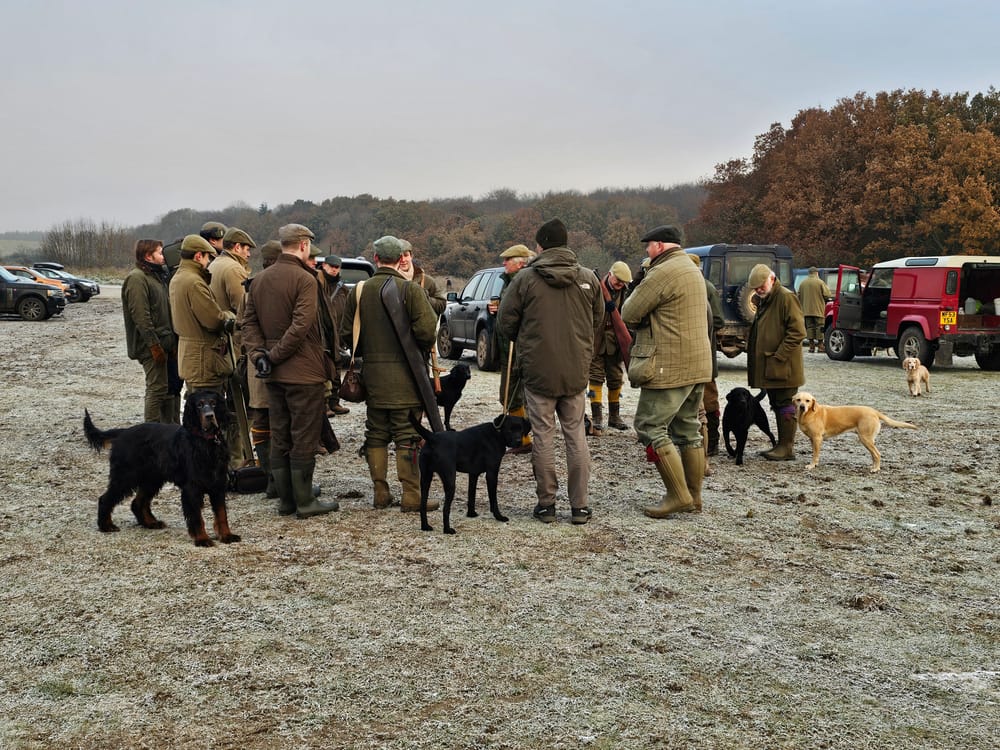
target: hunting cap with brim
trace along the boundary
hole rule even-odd
[[[247,245],[255,249],[256,245],[252,238],[247,233],[240,229],[233,227],[226,230],[226,231],[223,237],[223,244],[229,244],[227,243]]]
[[[204,222],[199,234],[204,238],[209,239],[223,239],[227,229],[226,225],[215,221]]]
[[[633,279],[631,270],[627,264],[621,261],[616,261],[610,268],[610,273],[623,283],[630,283]]]
[[[270,240],[263,245],[260,250],[262,261],[264,263],[276,261],[281,254],[281,243],[277,240]]]
[[[676,227],[671,225],[661,225],[647,232],[640,240],[642,243],[655,242],[659,242],[670,243],[679,245],[683,244],[680,230]]]
[[[373,242],[374,254],[382,261],[393,263],[399,260],[404,251],[402,242],[394,236],[386,235]]]
[[[501,259],[518,258],[532,258],[536,254],[523,244],[517,244],[508,248],[500,254]]]
[[[334,255],[327,255],[324,259],[324,265],[335,267],[342,267],[342,260],[340,256]]]
[[[278,233],[278,239],[282,244],[291,243],[308,239],[311,240],[315,238],[314,233],[302,224],[288,224],[279,228]]]
[[[191,234],[184,237],[180,248],[182,252],[190,252],[195,253],[200,252],[209,254],[214,256],[218,253],[215,248],[204,238],[197,234]]]
[[[773,270],[765,264],[757,264],[752,268],[748,278],[747,285],[750,289],[756,289],[764,284],[768,280]]]

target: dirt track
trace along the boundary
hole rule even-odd
[[[104,535],[95,528],[95,501],[106,481],[107,459],[86,449],[80,422],[86,406],[100,426],[129,424],[141,419],[142,370],[125,356],[118,289],[105,286],[101,296],[41,325],[0,320],[2,543],[4,634],[0,662],[0,745],[7,747],[305,747],[630,748],[669,747],[990,748],[1000,741],[1000,645],[997,386],[1000,380],[966,360],[932,372],[932,397],[911,399],[894,358],[838,363],[807,353],[808,388],[824,403],[865,403],[920,426],[919,431],[882,429],[882,474],[870,475],[868,454],[851,434],[826,441],[819,469],[806,473],[806,442],[800,434],[798,461],[771,465],[754,455],[767,441],[754,430],[743,468],[722,457],[706,482],[704,514],[653,522],[638,511],[662,491],[630,431],[593,440],[592,524],[573,528],[563,501],[560,523],[545,527],[532,519],[533,485],[528,458],[506,458],[500,499],[510,524],[453,513],[457,536],[421,533],[416,517],[371,509],[368,473],[357,453],[364,407],[333,421],[344,450],[318,461],[318,479],[343,507],[335,516],[299,522],[276,516],[272,502],[251,495],[230,498],[230,519],[243,543],[198,550],[186,536],[175,489],[153,505],[169,527],[153,533],[136,527],[125,505],[114,514],[123,531]],[[495,413],[498,376],[475,371],[455,414],[456,426],[481,422]],[[746,383],[742,358],[721,363],[720,392]],[[630,422],[637,394],[626,388],[623,412]]]

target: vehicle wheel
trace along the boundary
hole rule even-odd
[[[982,370],[989,371],[1000,371],[1000,349],[995,349],[987,354],[975,353],[975,359],[978,365]]]
[[[45,320],[48,316],[47,310],[44,302],[40,299],[36,297],[25,297],[17,304],[17,311],[21,318],[27,321],[38,321]]]
[[[830,326],[826,331],[824,337],[824,344],[826,352],[829,358],[836,361],[849,361],[853,359],[854,355],[854,343],[851,335],[839,329]]]
[[[738,311],[745,322],[752,323],[755,317],[758,306],[758,301],[753,289],[746,284],[738,290],[736,297]]]
[[[81,291],[78,301],[81,302],[87,302],[91,299],[91,295],[87,293],[82,293]]]
[[[933,362],[933,355],[929,344],[918,326],[909,326],[900,334],[896,350],[899,361],[911,357],[917,357],[923,365],[929,368]]]
[[[441,322],[438,332],[437,341],[437,350],[440,357],[444,359],[460,359],[462,351],[457,345],[450,335],[450,331],[446,323]]]
[[[479,369],[485,371],[494,371],[498,369],[495,341],[489,330],[484,327],[477,333],[476,348],[476,361]]]
[[[71,303],[81,301],[82,294],[80,288],[75,286],[71,286],[67,292],[67,301]]]

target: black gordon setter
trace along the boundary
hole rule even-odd
[[[225,428],[232,420],[221,395],[211,390],[200,390],[187,395],[181,426],[148,422],[136,426],[103,431],[96,428],[85,409],[84,431],[90,445],[97,451],[110,445],[109,486],[98,502],[98,529],[103,532],[120,531],[111,519],[112,509],[134,492],[131,508],[140,525],[150,530],[166,526],[151,513],[151,502],[165,483],[172,482],[180,488],[182,507],[188,531],[196,546],[213,546],[207,534],[202,513],[205,493],[209,498],[214,515],[214,527],[218,540],[224,543],[239,542],[241,537],[231,532],[228,523],[226,503],[228,449],[224,434]]]

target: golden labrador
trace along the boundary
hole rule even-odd
[[[798,424],[802,432],[808,436],[812,444],[812,462],[805,467],[811,470],[818,465],[821,446],[824,438],[835,436],[848,431],[856,431],[860,441],[870,453],[873,459],[872,474],[880,471],[880,454],[875,445],[875,438],[881,428],[881,422],[893,427],[916,429],[916,425],[894,420],[871,407],[855,405],[835,406],[825,406],[817,403],[813,396],[806,392],[799,392],[791,399],[796,409]]]
[[[910,396],[922,396],[922,386],[926,387],[926,392],[930,394],[929,379],[929,370],[915,357],[908,357],[902,360],[902,367],[906,374]]]

